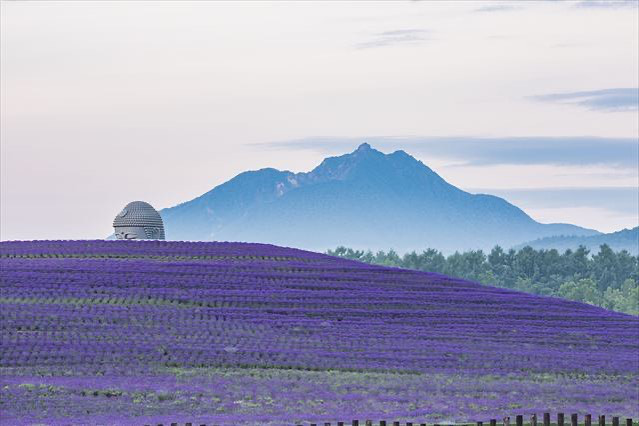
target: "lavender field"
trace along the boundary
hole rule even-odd
[[[39,241],[0,243],[0,418],[2,424],[130,424],[183,422],[227,424],[288,424],[369,418],[437,422],[467,422],[518,414],[571,412],[639,417],[639,318],[575,302],[500,289],[435,274],[370,265],[310,252],[261,244],[146,241]]]

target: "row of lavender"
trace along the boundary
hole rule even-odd
[[[0,243],[0,371],[2,375],[0,409],[7,409],[14,419],[70,419],[92,423],[110,411],[132,418],[177,413],[211,415],[230,424],[297,418],[334,418],[361,412],[411,417],[418,413],[433,419],[505,413],[521,407],[539,412],[550,408],[588,410],[637,417],[639,319],[582,304],[499,289],[438,275],[362,264],[313,253],[258,244],[104,241]],[[34,414],[33,407],[43,408],[44,416]]]
[[[106,257],[129,256],[172,256],[205,257],[209,256],[224,257],[239,257],[243,258],[254,257],[273,257],[294,258],[306,260],[323,259],[329,258],[327,255],[265,244],[253,243],[208,242],[185,241],[181,242],[169,241],[145,241],[146,244],[141,245],[122,240],[80,240],[76,241],[38,240],[36,241],[5,241],[0,246],[0,258],[5,257],[25,256],[34,257],[43,255],[58,256],[63,256],[77,255],[83,257],[102,255]]]

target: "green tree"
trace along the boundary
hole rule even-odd
[[[597,283],[598,288],[602,291],[609,287],[614,287],[617,280],[617,257],[615,253],[607,244],[600,245],[600,251],[592,257],[592,271],[593,277]]]
[[[535,250],[528,246],[519,250],[509,249],[506,253],[500,246],[495,246],[487,256],[480,250],[472,250],[461,253],[457,252],[446,257],[441,252],[430,248],[419,254],[414,251],[400,256],[392,249],[387,252],[379,251],[374,254],[370,251],[355,250],[341,246],[333,250],[328,250],[327,254],[369,263],[442,273],[453,276],[477,281],[484,284],[516,289],[534,294],[551,295],[588,303],[623,312],[639,315],[638,308],[639,257],[624,251],[616,253],[607,245],[602,245],[597,255],[591,256],[589,250],[582,246],[573,251],[569,249],[562,254],[555,250]]]
[[[565,282],[559,287],[558,294],[561,297],[571,300],[597,305],[601,304],[601,295],[597,288],[596,284],[590,277],[576,281],[569,281]]]
[[[423,260],[422,264],[425,271],[430,271],[439,273],[443,273],[446,267],[446,259],[442,253],[436,250],[432,249],[428,249],[422,252],[421,257]]]
[[[617,289],[610,287],[606,289],[603,295],[603,307],[614,310],[627,313],[633,315],[639,315],[639,286],[637,282],[631,279],[626,279],[622,285],[621,288]]]

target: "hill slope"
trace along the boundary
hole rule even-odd
[[[0,242],[0,333],[0,399],[3,403],[3,419],[12,425],[33,422],[92,424],[134,424],[197,421],[220,424],[295,424],[304,420],[331,421],[363,417],[429,421],[486,419],[506,414],[548,411],[610,413],[637,417],[639,318],[574,302],[499,289],[436,274],[376,266],[299,250],[258,244],[143,241]]]
[[[596,253],[601,245],[606,244],[616,251],[626,250],[634,255],[639,254],[639,226],[632,229],[625,229],[616,232],[589,236],[556,236],[539,239],[522,244],[518,248],[526,246],[530,246],[536,249],[550,249],[554,248],[561,251],[568,249],[574,250],[581,245],[586,247],[592,252]]]
[[[491,195],[467,193],[448,183],[424,164],[402,151],[386,155],[363,143],[356,151],[342,156],[328,158],[310,172],[302,173],[265,169],[243,173],[193,200],[161,211],[168,239],[181,240],[256,241],[323,251],[341,245],[362,249],[386,249],[390,246],[400,251],[433,247],[446,252],[472,248],[490,249],[497,244],[507,247],[537,238],[555,235],[594,235],[598,232],[566,224],[540,224],[516,207],[502,199]]]

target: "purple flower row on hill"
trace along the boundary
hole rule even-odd
[[[135,423],[137,416],[209,414],[221,421],[263,423],[266,412],[274,419],[290,414],[291,420],[333,418],[350,410],[358,415],[420,416],[434,420],[453,416],[465,421],[524,410],[596,411],[636,417],[639,370],[639,318],[573,302],[491,287],[435,274],[369,265],[319,254],[261,244],[193,243],[157,241],[37,241],[0,243],[0,386],[0,407],[17,423],[33,418],[53,424],[107,415],[112,408]],[[305,392],[286,392],[301,380],[312,380]],[[229,380],[228,391],[212,392],[210,386],[220,380]],[[233,387],[251,382],[250,399]],[[34,408],[47,407],[38,418]]]
[[[265,244],[253,243],[156,241],[145,241],[140,245],[138,241],[133,244],[129,241],[117,240],[72,240],[66,241],[44,240],[42,241],[11,241],[3,242],[0,246],[0,257],[26,255],[31,256],[46,255],[51,257],[73,255],[84,257],[96,256],[115,257],[119,255],[126,257],[145,256],[170,256],[205,257],[209,256],[245,258],[256,257],[265,257],[272,258],[276,257],[295,258],[309,260],[331,258],[323,254]]]

